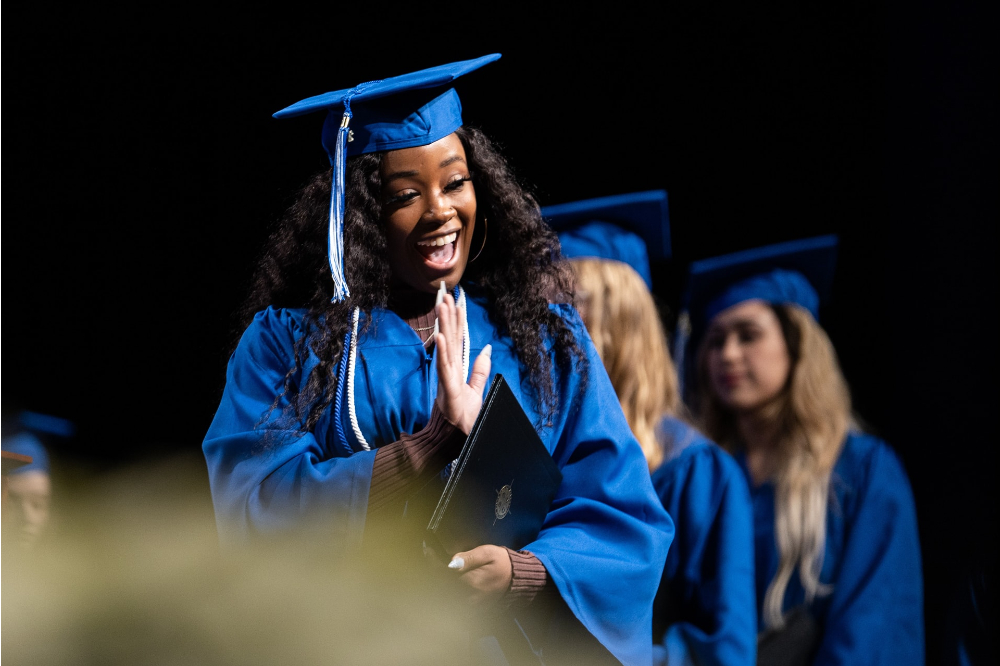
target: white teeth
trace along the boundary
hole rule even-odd
[[[442,246],[454,242],[457,238],[457,232],[453,232],[447,235],[426,241],[419,241],[416,245],[425,246]]]

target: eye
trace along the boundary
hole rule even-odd
[[[467,181],[471,181],[471,177],[459,177],[452,180],[446,185],[445,190],[451,192],[458,191],[462,189]]]
[[[404,191],[389,197],[384,200],[384,205],[390,206],[397,205],[407,202],[419,195],[415,190],[406,190]]]
[[[706,339],[706,343],[709,349],[716,350],[720,349],[724,344],[725,339],[725,335],[718,333],[710,333]]]
[[[760,332],[755,329],[741,329],[739,332],[739,341],[744,344],[751,343],[757,340],[760,336]]]

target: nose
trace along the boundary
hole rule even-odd
[[[734,362],[738,359],[740,350],[736,334],[731,333],[725,337],[720,351],[722,360],[725,362],[730,363]]]
[[[23,508],[23,520],[25,525],[31,528],[36,528],[41,526],[46,520],[46,512],[43,507],[31,502],[26,502]]]
[[[439,224],[444,224],[450,220],[456,215],[456,211],[450,200],[443,191],[439,191],[428,197],[428,205],[423,217],[425,221]]]

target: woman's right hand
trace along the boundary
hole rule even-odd
[[[460,573],[459,580],[469,588],[468,602],[475,604],[483,604],[490,601],[497,601],[510,590],[513,573],[512,561],[506,549],[495,545],[483,545],[466,552],[455,553],[447,568]]]
[[[475,360],[468,383],[464,380],[462,356],[463,350],[464,320],[461,309],[456,306],[451,295],[446,293],[442,302],[435,307],[440,331],[436,334],[438,386],[436,405],[446,419],[466,434],[470,433],[482,405],[484,391],[491,367],[491,346],[487,345]]]

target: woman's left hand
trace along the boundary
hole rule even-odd
[[[495,545],[483,545],[466,552],[456,553],[447,567],[459,572],[459,579],[471,589],[469,601],[476,604],[499,600],[510,588],[512,577],[512,563],[506,549]]]
[[[447,294],[435,308],[439,324],[439,331],[436,335],[438,384],[436,402],[438,408],[446,419],[468,436],[482,406],[484,391],[491,366],[491,346],[487,345],[475,360],[467,384],[463,372],[463,319],[461,309],[456,307],[451,295]]]

